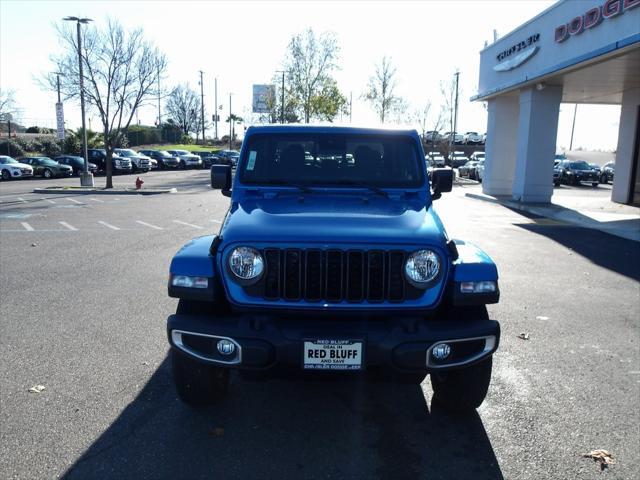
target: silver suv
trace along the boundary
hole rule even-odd
[[[143,172],[148,172],[151,168],[151,166],[148,157],[139,154],[133,150],[129,149],[116,148],[114,151],[118,156],[130,159],[132,164],[132,172],[140,171]]]

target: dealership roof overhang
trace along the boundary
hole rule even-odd
[[[562,101],[568,103],[621,104],[623,90],[640,87],[640,7],[640,0],[595,0],[591,2],[559,2],[488,47],[481,52],[479,93],[471,99],[483,101],[499,95],[516,95],[521,88],[532,86],[543,88],[547,85],[561,85],[563,89]]]

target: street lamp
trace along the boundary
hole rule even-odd
[[[233,135],[232,126],[232,121],[233,123],[232,116],[232,97],[233,93],[229,93],[229,119],[230,129],[229,150],[232,150]]]
[[[86,24],[93,20],[89,18],[82,18],[70,16],[63,18],[64,21],[75,21],[77,24],[77,41],[79,66],[80,88],[81,111],[83,135],[83,145],[84,167],[80,178],[81,180],[81,186],[94,187],[93,175],[88,170],[88,153],[87,136],[85,118],[84,87],[83,84],[83,72],[81,46],[81,24]]]

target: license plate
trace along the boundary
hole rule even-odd
[[[362,369],[363,346],[362,342],[349,340],[316,340],[304,341],[303,364],[303,369],[332,370],[358,370]]]

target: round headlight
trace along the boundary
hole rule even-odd
[[[264,262],[262,256],[256,249],[249,247],[236,247],[231,253],[229,257],[229,267],[232,273],[240,280],[249,281],[258,279],[262,274],[264,270]]]
[[[438,275],[440,271],[440,262],[438,257],[432,250],[420,250],[410,254],[407,259],[405,266],[405,274],[410,283],[417,287],[426,287],[428,283],[435,279]]]

